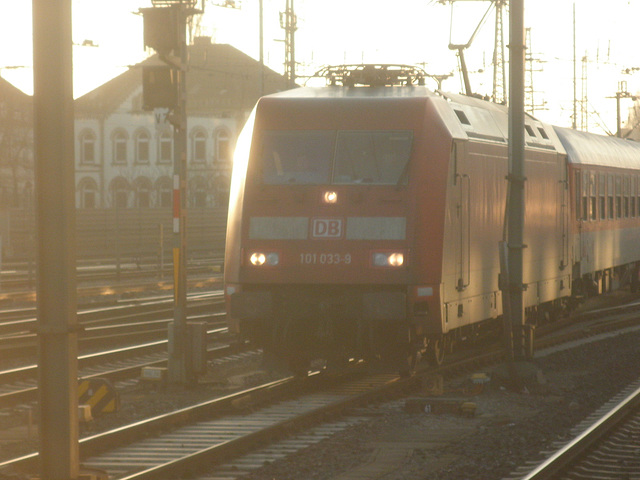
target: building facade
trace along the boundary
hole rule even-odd
[[[33,174],[34,170],[33,137],[33,99],[0,77],[0,210],[8,208],[29,207],[33,205]]]
[[[173,128],[160,112],[142,111],[142,67],[147,64],[157,64],[157,58],[152,57],[75,101],[76,204],[78,208],[138,208],[171,207],[174,145]],[[209,38],[201,37],[188,47],[189,56],[187,76],[187,137],[188,207],[210,207],[226,205],[230,180],[232,155],[237,136],[259,96],[287,89],[286,79],[229,45],[212,44]]]

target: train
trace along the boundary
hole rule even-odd
[[[421,355],[437,365],[453,345],[503,321],[499,243],[503,240],[508,182],[508,108],[476,97],[431,90],[425,86],[425,73],[418,68],[402,65],[347,65],[326,68],[326,86],[297,88],[260,98],[238,139],[234,159],[226,237],[224,288],[230,332],[263,348],[266,355],[301,373],[316,359],[337,366],[351,359],[375,360],[407,372]],[[640,260],[640,143],[553,126],[525,114],[525,205],[523,266],[523,302],[527,325],[535,325],[568,309],[579,299],[628,285],[637,290]]]

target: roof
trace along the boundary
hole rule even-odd
[[[250,110],[261,95],[260,86],[260,76],[264,77],[264,93],[271,93],[286,89],[288,85],[285,77],[264,66],[260,73],[260,63],[232,46],[225,44],[212,44],[208,37],[199,37],[194,44],[188,47],[187,98],[187,113],[192,114],[202,113],[207,114],[226,113],[239,110]],[[142,62],[131,67],[125,72],[75,100],[75,109],[77,113],[114,112],[131,95],[142,87],[142,66],[162,64],[156,54]]]
[[[615,137],[599,135],[566,128],[554,127],[556,132],[567,152],[569,162],[573,164],[613,167],[640,170],[640,143]]]
[[[1,77],[0,78],[0,97],[6,99],[11,99],[14,101],[32,101],[32,96],[25,93],[16,87],[8,81]]]

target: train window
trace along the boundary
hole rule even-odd
[[[582,192],[581,185],[581,175],[580,171],[575,171],[575,197],[576,195],[575,202],[576,221],[581,219],[581,190]]]
[[[630,213],[630,178],[627,176],[623,178],[624,184],[624,188],[623,192],[624,196],[623,200],[624,210],[624,217],[629,219]]]
[[[471,125],[471,124],[467,116],[464,111],[456,109],[453,110],[461,123],[467,125]]]
[[[596,207],[596,177],[594,173],[591,173],[589,179],[589,196],[590,220],[596,220],[597,216]]]
[[[542,138],[548,140],[549,138],[546,132],[543,127],[538,127],[538,130]]]
[[[608,174],[607,183],[608,208],[608,219],[614,219],[614,203],[613,176]]]
[[[335,131],[266,131],[264,135],[261,161],[262,173],[262,181],[266,184],[329,184],[334,147]]]
[[[640,178],[637,178],[637,182],[638,186],[637,191],[637,209],[636,211],[638,216],[640,216]]]
[[[622,216],[622,180],[620,176],[616,176],[615,180],[616,184],[615,188],[616,190],[616,218],[621,218]]]
[[[603,221],[606,217],[606,202],[605,198],[606,182],[606,176],[602,174],[598,174],[598,184],[599,206],[599,219]]]
[[[589,203],[588,194],[590,185],[589,182],[589,172],[583,172],[582,182],[581,197],[582,211],[581,218],[585,221],[589,219]]]
[[[526,125],[525,123],[525,129],[527,133],[530,137],[536,137],[535,133],[533,129],[530,125]]]
[[[638,186],[638,177],[636,176],[633,181],[633,187],[631,203],[631,213],[632,217],[636,217],[640,212],[638,208],[638,203],[637,198],[639,193]]]
[[[413,136],[411,131],[339,131],[337,137],[335,163],[333,177],[333,182],[337,184],[382,184],[391,185],[407,183],[407,167],[412,147]]]

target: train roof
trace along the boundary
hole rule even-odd
[[[268,98],[330,98],[404,98],[434,97],[438,95],[431,90],[423,86],[404,86],[390,87],[386,86],[378,87],[353,87],[331,86],[324,86],[322,87],[301,87],[276,93],[268,96]]]
[[[266,98],[295,99],[416,99],[429,100],[434,106],[450,132],[452,138],[465,139],[473,139],[504,144],[508,144],[508,107],[470,96],[434,91],[420,85],[354,87],[333,86],[315,87],[303,87],[285,91],[270,95]],[[588,165],[623,168],[640,170],[640,142],[636,142],[559,127],[546,124],[527,114],[525,118],[525,142],[528,147],[556,151],[561,154],[567,154],[569,163]]]
[[[291,99],[398,99],[430,99],[449,130],[453,138],[464,139],[473,139],[499,143],[506,145],[508,141],[508,108],[482,99],[459,94],[448,93],[439,91],[435,92],[423,86],[369,87],[356,87],[326,86],[324,87],[302,87],[273,94],[268,98]],[[545,124],[530,115],[525,116],[525,138],[527,146],[549,150],[554,150],[564,154],[564,149],[551,126]]]
[[[640,143],[615,137],[599,135],[561,127],[554,127],[556,132],[567,152],[569,162],[575,164],[623,168],[640,170]]]

